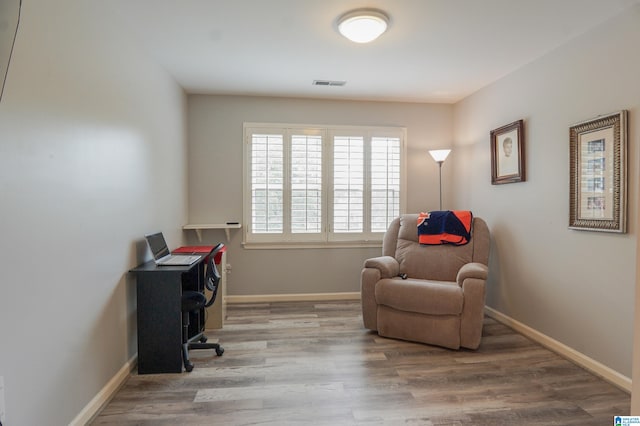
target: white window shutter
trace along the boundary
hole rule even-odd
[[[371,162],[370,166],[371,174],[371,232],[385,232],[391,220],[399,215],[400,211],[400,139],[388,137],[373,137],[371,141]]]
[[[291,141],[291,233],[320,233],[322,229],[323,216],[322,212],[323,206],[322,199],[323,195],[322,152],[322,136],[292,135]]]
[[[251,197],[252,211],[251,216],[253,233],[283,233],[284,160],[283,155],[283,135],[253,134],[251,145]]]
[[[336,136],[333,140],[333,233],[350,232],[363,232],[364,228],[364,139],[360,136],[355,137],[349,136]]]

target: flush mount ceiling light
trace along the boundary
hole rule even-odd
[[[367,43],[373,41],[386,31],[389,21],[388,16],[380,10],[372,9],[359,9],[347,13],[341,16],[338,21],[338,29],[341,34],[350,40],[357,43]]]

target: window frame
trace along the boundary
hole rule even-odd
[[[246,248],[316,248],[339,247],[380,247],[385,232],[371,232],[371,149],[371,140],[378,137],[389,138],[398,138],[400,143],[399,170],[400,168],[399,214],[406,212],[406,128],[400,127],[288,124],[276,123],[262,123],[244,122],[243,127],[243,232],[242,245]],[[252,233],[252,138],[253,134],[263,134],[282,135],[283,141],[284,177],[283,200],[283,233]],[[291,198],[292,194],[291,175],[291,140],[293,135],[320,135],[322,139],[322,164],[321,229],[319,233],[295,233],[291,231]],[[334,136],[362,136],[364,140],[364,196],[363,209],[364,215],[363,232],[334,233],[333,201],[334,153]]]

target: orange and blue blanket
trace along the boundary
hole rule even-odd
[[[419,243],[428,245],[443,244],[463,245],[468,243],[471,237],[471,228],[473,216],[471,211],[433,211],[426,213],[420,213],[418,217],[417,226]]]

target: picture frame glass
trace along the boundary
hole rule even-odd
[[[614,135],[613,126],[578,136],[578,159],[579,174],[581,181],[579,186],[578,201],[579,210],[578,218],[588,220],[614,220],[614,166],[613,162],[614,154]]]
[[[518,130],[517,128],[507,132],[496,136],[496,152],[498,153],[497,170],[497,177],[503,177],[516,175],[520,174],[518,161],[519,159],[519,146],[518,142],[519,138]]]

